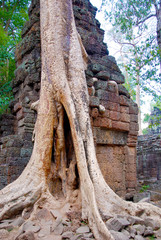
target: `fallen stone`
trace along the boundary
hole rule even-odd
[[[129,226],[127,229],[127,230],[130,234],[130,237],[134,238],[136,234],[136,230],[137,229],[133,228],[133,226]]]
[[[4,240],[3,239],[8,237],[9,236],[9,232],[7,230],[3,229],[1,229],[0,232],[0,240]]]
[[[50,235],[51,230],[49,229],[51,229],[51,225],[46,225],[44,226],[43,226],[41,230],[39,232],[38,236],[40,237]]]
[[[87,226],[83,226],[79,227],[76,231],[77,234],[89,233],[90,231],[89,227]]]
[[[154,232],[156,237],[159,239],[161,239],[161,227],[159,230]]]
[[[69,231],[65,232],[62,234],[62,239],[71,239],[71,236],[72,238],[74,234],[72,233],[74,232]]]
[[[145,224],[143,219],[139,217],[131,216],[130,216],[127,218],[130,223],[130,224],[134,225],[135,224],[139,224],[144,225]]]
[[[82,235],[86,238],[93,238],[93,233],[91,232],[90,233],[86,233]]]
[[[119,231],[129,225],[130,225],[130,223],[127,219],[123,218],[116,218],[116,217],[111,219],[107,221],[106,220],[106,225],[109,230]]]
[[[41,209],[36,215],[37,219],[41,221],[42,219],[51,220],[53,219],[53,217],[51,213],[49,212],[51,211],[49,211],[45,208]]]
[[[145,238],[146,236],[150,236],[154,234],[154,232],[152,228],[153,227],[147,227],[145,230],[144,234]]]
[[[21,217],[19,217],[13,221],[12,224],[14,227],[18,227],[22,225],[23,224],[25,220]]]
[[[161,227],[160,226],[159,222],[155,221],[154,220],[150,218],[147,218],[143,221],[145,221],[145,226],[148,227],[152,227],[153,230],[157,230]]]
[[[125,235],[130,238],[130,233],[126,230],[124,228],[121,232]]]
[[[57,210],[52,210],[50,211],[51,213],[54,217],[55,218],[62,218],[62,214]]]
[[[72,223],[70,222],[72,221],[62,220],[62,224],[66,226],[71,227]]]
[[[38,233],[36,232],[40,231],[41,227],[40,229],[40,226],[36,225],[34,225],[34,223],[30,221],[29,221],[25,223],[24,222],[23,229],[24,232],[31,231],[35,233]]]
[[[64,232],[63,231],[64,228],[62,223],[58,224],[57,226],[55,226],[54,230],[54,234],[59,235],[60,235]]]
[[[113,231],[115,230],[110,230],[110,231],[113,236],[115,240],[129,240],[129,237],[128,237],[124,234],[121,232]]]
[[[134,240],[145,240],[145,238],[140,235],[136,235],[134,238]]]
[[[32,231],[28,231],[28,232],[22,234],[15,239],[17,240],[35,240],[35,237],[33,232]]]
[[[133,228],[137,230],[136,231],[138,235],[143,235],[145,230],[145,226],[144,225],[136,224],[138,225],[133,225]]]
[[[13,223],[6,222],[4,222],[0,224],[0,229],[5,229],[10,230],[14,228],[12,224]]]

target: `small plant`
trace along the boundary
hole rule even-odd
[[[156,239],[154,235],[153,235],[149,237],[149,240],[153,240]]]
[[[148,190],[150,187],[149,185],[143,185],[140,190],[140,194],[141,193]]]

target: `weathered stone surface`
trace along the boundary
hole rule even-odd
[[[107,130],[98,128],[94,128],[94,135],[96,139],[96,143],[98,144],[102,144],[117,145],[126,145],[127,138],[127,134],[122,132],[119,132],[111,130]]]
[[[115,240],[129,240],[129,237],[124,234],[125,233],[115,231],[113,230],[110,231],[113,236]]]
[[[17,240],[35,240],[36,239],[33,232],[32,231],[28,231],[28,232],[22,234],[15,239]]]
[[[71,239],[72,235],[73,237],[73,232],[69,231],[65,232],[62,234],[62,239]]]
[[[138,235],[143,235],[145,230],[145,226],[144,225],[136,224],[138,225],[133,225],[133,228],[137,230],[136,231]]]
[[[89,227],[87,226],[83,226],[79,227],[76,231],[77,234],[89,233],[90,231]]]
[[[122,229],[126,226],[130,225],[130,223],[127,219],[123,218],[116,218],[116,217],[111,219],[107,221],[106,222],[107,228],[110,230],[118,231]]]
[[[6,238],[9,237],[9,232],[8,231],[4,229],[0,229],[0,240],[8,239]]]
[[[105,81],[109,80],[110,78],[110,73],[106,71],[99,71],[101,72],[97,73],[96,77],[99,79],[101,79]]]

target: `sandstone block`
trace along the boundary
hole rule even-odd
[[[112,102],[120,104],[119,103],[119,97],[116,93],[110,92],[108,92],[109,96],[109,101]]]
[[[17,112],[16,116],[18,121],[24,118],[24,114],[23,109],[21,109]]]
[[[121,84],[118,84],[118,90],[120,95],[124,95],[128,98],[130,98],[130,95],[126,88]]]
[[[138,109],[137,105],[134,105],[130,104],[129,107],[129,113],[132,114],[137,115],[138,113]]]
[[[93,125],[95,127],[101,127],[108,128],[112,128],[112,121],[109,119],[104,117],[104,118],[99,117],[95,119],[94,118]]]
[[[121,113],[120,116],[120,121],[125,122],[131,123],[130,122],[130,115],[125,113]]]
[[[107,228],[110,230],[119,231],[127,226],[131,225],[130,224],[130,223],[127,219],[123,218],[117,218],[115,217],[107,221],[106,222]]]
[[[95,82],[94,81],[94,86],[96,90],[100,89],[105,90],[107,89],[107,83],[108,82],[99,80]]]
[[[138,122],[138,115],[132,114],[130,114],[130,121],[133,122]]]
[[[139,126],[138,123],[132,122],[130,124],[130,131],[138,131],[139,130]]]
[[[125,131],[129,131],[129,123],[117,121],[112,121],[112,127],[113,129]]]
[[[118,121],[120,120],[120,112],[113,111],[109,111],[109,117],[111,120]]]
[[[110,72],[106,71],[99,71],[101,72],[97,73],[96,77],[99,79],[101,79],[105,81],[109,80],[110,76]]]
[[[79,227],[76,231],[77,234],[89,233],[90,231],[89,227],[87,226],[83,226]]]
[[[93,118],[97,118],[99,114],[98,108],[92,108],[91,115]]]
[[[116,72],[115,72],[111,74],[110,79],[110,80],[114,80],[115,81],[119,84],[121,84],[125,82],[125,79],[123,74]]]
[[[17,102],[14,106],[14,112],[15,112],[19,111],[22,107],[22,104],[18,102],[18,104]]]
[[[125,234],[121,232],[117,232],[117,231],[112,230],[110,231],[113,236],[115,240],[129,240],[129,237]]]
[[[96,92],[96,96],[101,100],[108,101],[109,99],[109,93],[107,91],[100,89],[99,88]]]
[[[122,113],[129,114],[129,107],[127,106],[120,106],[120,112]],[[130,116],[131,116],[131,115],[130,114]]]
[[[92,87],[88,87],[88,92],[89,96],[93,96],[95,93],[95,89]]]
[[[120,102],[119,100],[120,105],[125,106],[129,106],[129,100],[126,96],[122,95],[120,95]]]
[[[99,107],[100,101],[99,103],[99,98],[94,96],[93,96],[91,97],[90,98],[90,106],[93,107]]]

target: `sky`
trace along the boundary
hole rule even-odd
[[[107,37],[108,35],[107,33],[111,28],[112,27],[110,23],[107,24],[107,21],[106,24],[104,18],[103,13],[99,12],[97,12],[96,18],[98,19],[101,24],[101,28],[105,30],[105,36],[104,40],[107,44],[109,52],[109,54],[116,58],[116,61],[119,57],[118,48],[116,43]],[[152,100],[152,97],[150,96],[145,96],[143,100],[144,102],[141,108],[142,127],[142,128],[146,128],[148,125],[147,123],[143,123],[144,114],[149,113],[150,115],[151,109],[150,104]],[[93,5],[99,9],[101,5],[101,0],[90,0],[90,1]],[[110,41],[110,45],[109,43]]]

